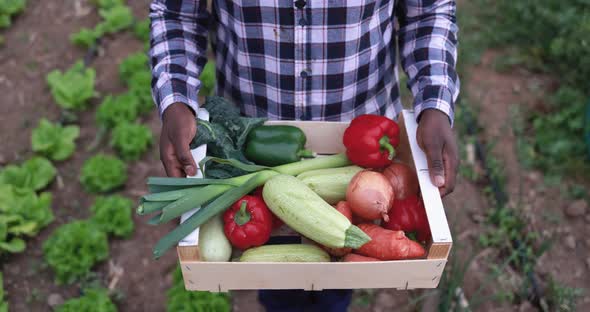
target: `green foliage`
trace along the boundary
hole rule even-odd
[[[5,301],[5,293],[4,289],[3,276],[1,271],[0,274],[0,312],[8,312],[8,302]]]
[[[106,34],[112,34],[128,28],[133,24],[134,18],[130,8],[124,5],[116,5],[109,8],[100,9],[98,14],[102,17],[103,21],[98,24],[95,29],[96,33],[101,35]]]
[[[26,4],[26,0],[0,0],[0,29],[8,27],[11,25],[11,16],[21,13],[25,8]]]
[[[142,154],[146,152],[150,145],[152,144],[153,138],[150,128],[144,125],[136,123],[119,123],[114,129],[111,134],[111,141],[110,143],[124,160],[136,160],[140,158]]]
[[[125,4],[125,0],[93,0],[93,1],[98,8],[101,9],[110,9],[114,7],[123,5]]]
[[[116,306],[111,300],[106,289],[98,288],[90,288],[84,290],[82,296],[78,298],[70,299],[56,309],[56,312],[116,312],[117,310]]]
[[[134,226],[132,218],[132,207],[133,203],[130,199],[116,195],[105,197],[97,197],[94,204],[90,209],[94,214],[91,219],[100,229],[106,233],[121,237],[128,237],[133,232]]]
[[[231,311],[230,295],[223,293],[214,293],[203,291],[187,291],[184,285],[180,268],[177,268],[174,273],[174,283],[167,293],[167,312],[227,312]]]
[[[94,69],[85,67],[82,61],[77,61],[70,69],[65,72],[54,70],[47,75],[47,82],[55,101],[62,109],[71,110],[82,110],[87,107],[88,101],[95,96],[95,91],[94,87],[96,74]]]
[[[13,253],[22,252],[25,248],[25,242],[20,237],[24,235],[28,236],[32,236],[36,235],[38,231],[53,221],[54,217],[51,208],[52,197],[50,193],[45,192],[38,195],[32,190],[27,188],[18,188],[12,185],[6,184],[0,184],[0,254],[7,252]]]
[[[141,41],[145,43],[149,43],[150,35],[150,19],[148,18],[137,22],[136,23],[133,28],[133,31],[136,37]]]
[[[10,164],[0,171],[0,184],[10,184],[20,188],[28,188],[34,190],[41,190],[54,180],[57,171],[50,161],[42,157],[34,157],[24,162],[19,166]]]
[[[75,149],[75,145],[74,141],[79,137],[80,129],[78,126],[63,126],[57,123],[53,123],[42,117],[37,128],[33,129],[31,139],[32,147],[32,151],[40,153],[55,161],[61,161],[67,159],[72,155]]]
[[[147,54],[143,52],[139,52],[128,55],[119,65],[119,76],[122,82],[127,83],[132,76],[137,72],[149,70],[148,60],[149,61]]]
[[[129,90],[128,92],[137,98],[139,104],[138,109],[141,114],[150,112],[154,108],[153,101],[151,97],[151,78],[152,80],[151,72],[149,68],[149,60],[146,53],[142,52],[138,52],[130,55],[121,62],[119,66],[119,77],[127,86]]]
[[[545,307],[544,311],[576,311],[576,304],[577,300],[583,297],[584,290],[580,288],[574,288],[563,285],[551,278],[546,293],[548,303],[552,309]]]
[[[95,45],[96,41],[100,36],[100,35],[96,30],[85,28],[83,28],[78,32],[70,35],[70,41],[74,44],[80,47],[87,48],[89,48]]]
[[[107,96],[100,105],[96,113],[96,120],[99,125],[105,128],[113,128],[118,124],[124,122],[134,122],[138,116],[139,102],[136,96],[130,93],[125,93],[117,96]]]
[[[199,95],[204,96],[209,96],[214,95],[216,82],[215,63],[209,60],[203,69],[199,78],[201,82],[201,86],[199,91]]]
[[[88,275],[92,266],[108,257],[108,243],[106,234],[102,231],[90,221],[75,221],[64,225],[57,228],[43,244],[43,249],[45,260],[55,273],[57,284],[70,284]]]
[[[105,193],[123,185],[127,179],[127,166],[123,161],[115,157],[103,154],[98,154],[85,161],[80,174],[80,180],[86,191],[93,193]]]

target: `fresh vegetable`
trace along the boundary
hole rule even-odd
[[[121,122],[112,130],[110,144],[124,160],[137,160],[147,151],[153,140],[152,132],[148,126],[138,123]]]
[[[149,18],[145,18],[145,19],[136,22],[133,28],[133,32],[134,34],[137,38],[138,39],[143,42],[149,42],[150,32],[150,24],[151,22]]]
[[[392,187],[387,179],[380,173],[365,170],[357,173],[353,178],[347,189],[346,199],[351,208],[353,213],[365,219],[374,220],[383,218],[386,222],[389,218],[387,214],[390,209],[394,199],[394,195]]]
[[[384,223],[383,227],[390,230],[409,232],[416,232],[418,241],[426,241],[430,236],[430,229],[423,202],[418,196],[414,195],[403,199],[396,199],[391,210],[389,212],[389,221]]]
[[[20,13],[25,9],[26,4],[26,0],[0,0],[0,29],[5,28],[11,25],[11,17]]]
[[[108,234],[111,234],[120,237],[129,237],[133,231],[134,225],[131,213],[132,213],[132,202],[130,199],[117,195],[113,195],[106,197],[100,196],[96,198],[95,203],[90,208],[93,214],[91,220],[103,231]]]
[[[10,184],[20,188],[28,188],[36,191],[43,189],[53,181],[57,173],[56,168],[52,165],[50,161],[42,157],[33,157],[23,162],[20,166],[14,165],[9,165],[0,171],[0,184]]]
[[[397,260],[419,258],[425,256],[425,250],[420,244],[407,238],[403,231],[393,231],[385,229],[377,225],[370,223],[367,223],[358,225],[359,228],[371,237],[371,241],[357,249],[356,252],[362,255],[375,258],[382,260]]]
[[[222,217],[220,214],[212,218],[201,226],[199,230],[199,238],[198,245],[201,259],[205,261],[223,262],[231,259],[232,247],[224,232],[224,227]]]
[[[94,265],[100,261],[108,258],[108,243],[106,234],[102,231],[90,221],[76,221],[62,225],[55,230],[43,244],[43,251],[45,259],[50,268],[54,271],[57,284],[70,284],[77,280],[86,276]]]
[[[138,110],[140,114],[146,114],[150,112],[155,108],[154,103],[151,94],[150,90],[151,86],[151,79],[152,79],[150,70],[142,70],[134,73],[126,82],[128,89],[128,93],[136,97],[139,103]]]
[[[323,250],[315,245],[299,244],[284,244],[282,245],[269,245],[251,248],[245,251],[240,258],[240,262],[330,262],[330,256]]]
[[[374,258],[360,255],[352,253],[348,253],[342,260],[342,262],[368,262],[381,261],[378,259]]]
[[[349,126],[345,131],[343,137],[343,142],[346,148],[346,154],[353,163],[362,167],[369,168],[382,168],[388,166],[392,161],[395,155],[395,148],[399,143],[399,127],[394,121],[382,116],[372,115],[361,115],[352,120]]]
[[[20,237],[25,236],[34,236],[41,229],[53,221],[54,217],[51,208],[52,197],[50,193],[42,193],[38,195],[32,190],[27,188],[18,188],[12,185],[6,184],[0,184],[0,255],[6,252],[11,253],[15,253],[22,252],[26,246],[25,241]]]
[[[95,45],[98,38],[102,35],[94,29],[90,29],[84,27],[77,32],[70,35],[70,42],[77,46],[84,48],[89,48]]]
[[[295,126],[283,125],[264,125],[253,128],[248,135],[244,152],[247,159],[261,165],[270,166],[274,166],[291,163],[301,160],[301,158],[309,158],[315,156],[313,152],[304,148],[307,140],[303,131]]]
[[[120,63],[118,68],[120,80],[123,82],[126,82],[137,72],[149,70],[149,59],[146,53],[142,52],[138,52],[129,55]]]
[[[395,195],[395,199],[404,199],[411,196],[417,195],[419,192],[419,184],[416,173],[408,166],[402,163],[394,162],[383,171],[383,175],[388,179],[393,188],[393,191]]]
[[[137,97],[129,93],[116,96],[107,96],[102,102],[98,108],[96,114],[96,122],[102,127],[109,129],[114,127],[120,123],[125,122],[134,122],[138,116],[138,112],[139,102]]]
[[[81,297],[70,299],[63,304],[57,307],[56,312],[117,312],[117,307],[111,300],[108,294],[108,290],[101,288],[88,288],[83,290],[83,293]]]
[[[75,145],[74,141],[79,137],[80,131],[80,127],[73,125],[67,126],[63,126],[57,123],[52,123],[43,117],[39,122],[37,128],[33,129],[31,137],[32,150],[45,156],[55,161],[61,161],[67,159],[72,155],[75,149]]]
[[[328,156],[275,167],[268,169],[256,167],[260,171],[229,179],[197,179],[175,178],[148,178],[148,185],[151,192],[165,192],[189,188],[193,188],[189,193],[174,200],[169,204],[175,206],[173,214],[181,214],[199,205],[206,204],[188,219],[161,239],[154,248],[154,257],[159,258],[162,254],[195,229],[215,215],[220,213],[240,198],[262,185],[272,177],[279,174],[296,175],[306,171],[324,168],[332,168],[346,166],[351,164],[344,154]],[[150,194],[142,198],[142,204],[138,210],[144,210],[146,203],[150,201],[150,197],[160,194]],[[166,207],[163,207],[162,217],[166,211]],[[161,207],[155,207],[153,211],[158,211]],[[351,237],[356,231],[351,230]],[[185,200],[191,196],[193,200]]]
[[[173,286],[166,292],[167,297],[166,310],[168,312],[230,312],[232,307],[230,297],[228,293],[215,293],[204,291],[186,291],[180,267],[177,267],[173,274]]]
[[[117,32],[129,28],[132,24],[134,19],[130,8],[126,5],[118,4],[120,5],[115,5],[109,8],[103,8],[99,9],[99,14],[103,20],[98,24],[96,26],[95,31],[102,36],[104,34],[112,34]]]
[[[239,108],[221,97],[213,96],[208,96],[202,106],[209,112],[209,122],[201,120],[197,120],[197,134],[190,145],[192,149],[203,144],[207,144],[207,149],[208,155],[218,157],[225,159],[235,159],[245,163],[250,163],[246,158],[242,152],[248,135],[251,130],[263,124],[267,120],[264,118],[250,118],[241,116]],[[207,166],[206,178],[229,178],[246,174],[247,172],[225,164],[212,163]]]
[[[216,79],[216,74],[215,63],[209,60],[204,67],[198,79],[201,81],[201,86],[199,91],[199,95],[204,96],[210,96],[214,95],[215,91]]]
[[[115,157],[103,154],[98,154],[86,160],[82,168],[80,176],[80,180],[86,191],[93,193],[105,193],[123,185],[127,179],[127,167],[125,163],[119,159]]]
[[[362,170],[362,168],[357,166],[348,166],[348,167],[325,169],[316,170],[305,172],[296,177],[302,181],[324,200],[330,204],[335,204],[346,199],[346,194],[347,188],[355,174]]]
[[[234,247],[244,250],[248,248],[262,245],[266,243],[270,237],[273,225],[273,216],[269,209],[261,197],[246,195],[237,201],[223,214],[224,226],[224,233]]]
[[[81,60],[75,63],[70,69],[63,73],[59,70],[55,70],[49,73],[46,79],[52,94],[55,101],[62,109],[69,110],[74,110],[78,111],[86,108],[89,100],[94,97],[96,93],[94,88],[95,84],[95,78],[96,74],[94,69],[85,67]]]
[[[306,185],[295,177],[287,175],[277,175],[268,180],[264,186],[263,193],[264,200],[272,211],[276,215],[294,230],[306,237],[328,247],[336,248],[345,247],[359,248],[370,239],[355,226],[344,216],[332,207],[316,194]]]
[[[322,246],[323,249],[327,251],[330,255],[338,257],[340,257],[350,253],[352,249],[352,248],[348,247],[336,248],[332,248],[324,246]],[[343,215],[350,221],[352,221],[352,212],[349,205],[344,201],[341,201],[336,205],[335,209]]]

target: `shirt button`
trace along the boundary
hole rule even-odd
[[[300,26],[305,26],[307,25],[307,21],[303,18],[300,18],[299,23]]]
[[[298,0],[296,1],[295,2],[295,6],[299,9],[301,9],[305,7],[306,3],[306,1],[304,0]]]
[[[308,70],[302,70],[300,73],[300,77],[305,79],[306,78],[308,77],[310,73],[309,74]]]

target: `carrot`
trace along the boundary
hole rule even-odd
[[[361,255],[351,253],[347,255],[342,259],[342,262],[367,262],[380,261],[380,260],[375,258],[363,256]]]
[[[352,220],[352,212],[348,203],[344,201],[339,201],[335,207],[335,209],[345,216],[348,220]],[[350,253],[353,250],[350,248],[345,248],[347,247],[339,248],[332,248],[324,246],[322,246],[323,249],[333,256],[338,257],[344,256]]]
[[[398,260],[415,258],[419,258],[425,256],[425,250],[420,244],[407,238],[403,231],[395,231],[387,230],[377,225],[369,223],[358,224],[358,227],[371,237],[371,241],[365,244],[357,250],[358,253],[365,256],[376,258],[382,260]]]

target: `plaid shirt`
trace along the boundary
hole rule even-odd
[[[217,94],[230,99],[240,106],[244,115],[266,117],[273,119],[331,120],[349,120],[360,114],[378,114],[394,118],[401,109],[397,61],[397,47],[399,46],[401,64],[408,77],[408,85],[414,97],[414,107],[417,117],[423,109],[434,108],[445,112],[453,121],[453,106],[459,92],[459,80],[455,71],[457,36],[454,0],[241,0],[213,0],[210,15],[205,0],[154,0],[151,5],[151,61],[153,76],[153,95],[161,114],[171,103],[182,102],[196,110],[198,106],[199,75],[206,62],[208,30],[215,29],[214,49],[216,62]]]

